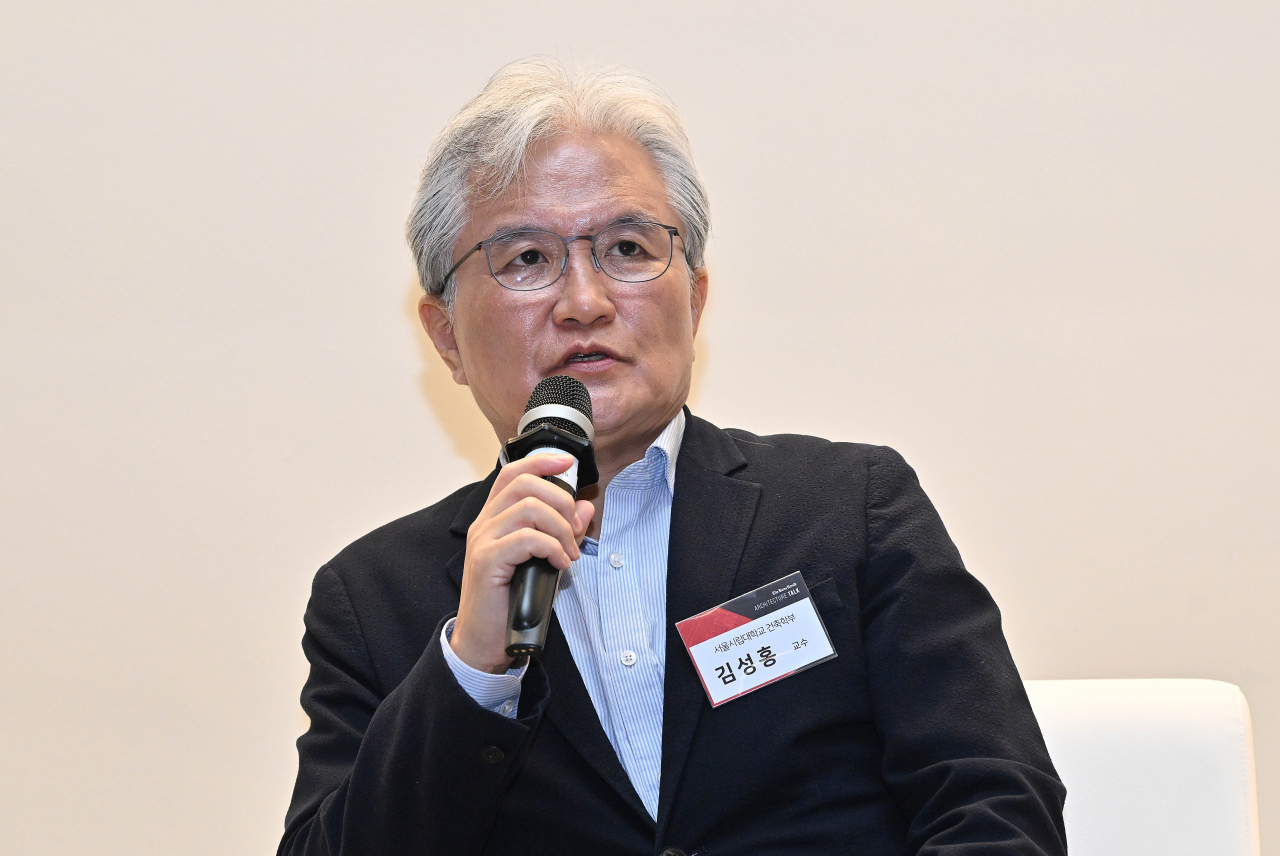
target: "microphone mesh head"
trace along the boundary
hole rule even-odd
[[[590,394],[584,385],[577,379],[569,376],[558,375],[545,378],[536,385],[529,399],[525,412],[547,404],[556,404],[572,408],[583,414],[589,422],[593,418]],[[583,428],[570,420],[551,417],[538,421],[548,423],[584,439],[588,439]]]

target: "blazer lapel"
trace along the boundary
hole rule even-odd
[[[564,737],[641,818],[652,824],[653,820],[648,813],[607,737],[585,686],[554,611],[541,663],[547,674],[551,695],[547,716]]]
[[[689,416],[677,466],[668,557],[667,602],[667,653],[664,686],[663,749],[657,831],[661,841],[701,712],[709,706],[703,688],[674,624],[728,600],[761,494],[760,485],[728,476],[747,464],[731,437],[708,422]]]
[[[554,612],[541,663],[547,674],[551,695],[547,716],[566,739],[607,783],[646,821],[653,822],[607,738]],[[483,482],[477,485],[464,501],[451,526],[451,531],[464,536],[484,505],[496,475],[496,470]],[[450,559],[446,566],[449,575],[460,588],[465,559],[465,547]]]
[[[450,532],[463,538],[463,547],[447,562],[445,567],[447,572],[457,587],[461,588],[465,556],[465,538],[471,525],[482,510],[499,471],[496,467],[483,481],[476,483],[461,504],[450,526]]]

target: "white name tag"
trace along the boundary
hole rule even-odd
[[[800,572],[795,572],[776,581],[676,624],[713,707],[837,656],[822,621],[813,606],[808,589]]]

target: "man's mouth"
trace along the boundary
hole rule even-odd
[[[594,362],[608,358],[608,355],[598,352],[591,352],[587,353],[576,353],[570,356],[565,363],[573,363]]]

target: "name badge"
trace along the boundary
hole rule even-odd
[[[807,586],[800,572],[796,572],[676,624],[711,703],[714,707],[837,656],[822,621],[813,606]]]

